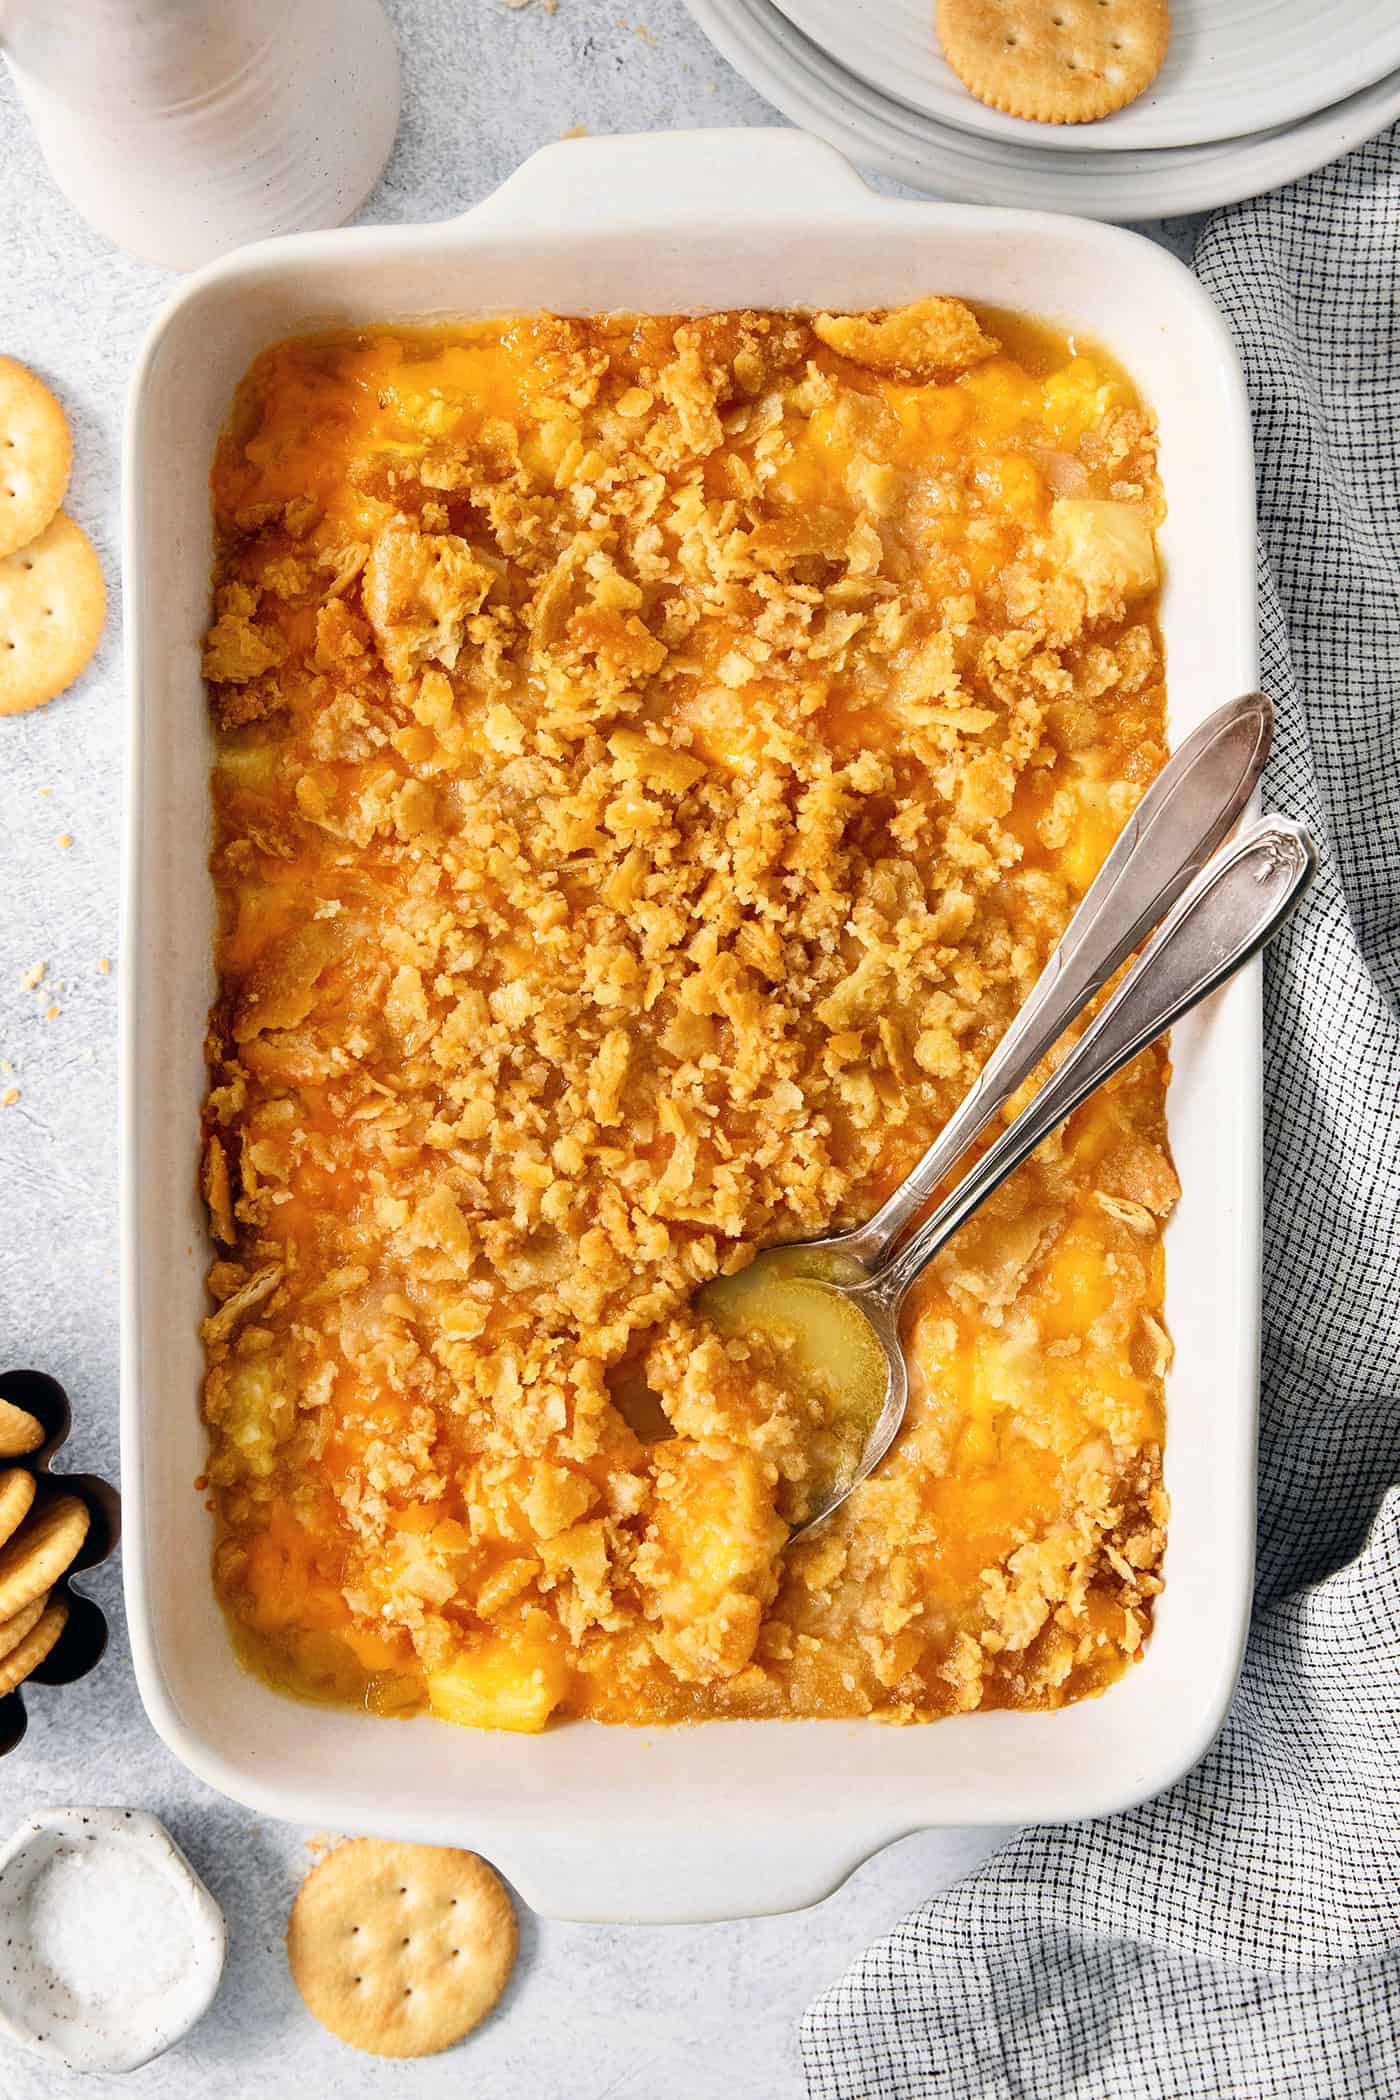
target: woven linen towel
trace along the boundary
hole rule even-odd
[[[1247,374],[1258,454],[1263,682],[1281,711],[1264,801],[1310,825],[1325,855],[1319,884],[1266,963],[1264,1346],[1258,1588],[1247,1665],[1222,1738],[1199,1768],[1164,1797],[1116,1819],[1022,1833],[975,1876],[912,1915],[808,2010],[801,2039],[813,2100],[1274,2100],[1376,2100],[1400,2094],[1400,1109],[1400,129],[1287,190],[1213,216],[1199,241],[1195,267],[1232,327]]]

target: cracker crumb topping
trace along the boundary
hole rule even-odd
[[[1165,752],[1153,530],[1162,512],[1151,418],[1111,362],[1015,321],[934,297],[885,315],[550,316],[289,342],[264,353],[243,385],[212,476],[219,549],[205,667],[216,728],[214,875],[221,911],[201,1178],[215,1244],[205,1336],[218,1584],[249,1656],[296,1688],[528,1731],[560,1711],[623,1721],[826,1712],[917,1720],[981,1705],[1056,1705],[1107,1683],[1146,1638],[1163,1542],[1161,1224],[1176,1194],[1162,1118],[1165,1053],[1149,1051],[1032,1160],[940,1258],[910,1316],[914,1401],[896,1451],[830,1527],[783,1552],[820,1423],[779,1347],[710,1330],[689,1300],[764,1244],[854,1223],[910,1168],[984,1061]],[[644,1382],[661,1401],[663,1439],[637,1433],[626,1394]]]

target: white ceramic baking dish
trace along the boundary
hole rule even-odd
[[[293,331],[367,320],[516,310],[880,307],[938,289],[1051,317],[1091,333],[1117,352],[1157,409],[1168,506],[1163,609],[1174,737],[1256,678],[1251,449],[1241,375],[1224,325],[1187,271],[1132,233],[1064,217],[886,199],[871,192],[833,150],[795,132],[758,130],[607,139],[548,146],[475,211],[440,225],[302,235],[238,251],[187,282],[154,326],[132,383],[126,457],[126,574],[130,710],[129,834],[123,972],[125,1570],[134,1658],[148,1713],[167,1744],[208,1783],[260,1811],[320,1825],[483,1849],[543,1912],[575,1918],[674,1921],[788,1909],[819,1898],[882,1844],[921,1826],[1080,1818],[1110,1813],[1164,1788],[1202,1755],[1223,1719],[1241,1658],[1251,1588],[1259,1245],[1260,987],[1251,971],[1176,1032],[1169,1126],[1185,1192],[1170,1233],[1168,1315],[1175,1340],[1166,1474],[1173,1505],[1166,1588],[1145,1660],[1104,1697],[1051,1715],[978,1714],[909,1730],[859,1723],[717,1723],[665,1731],[563,1725],[534,1738],[460,1730],[425,1717],[397,1723],[290,1702],[237,1668],[206,1574],[210,1521],[192,1483],[206,1456],[197,1400],[207,1244],[193,1168],[205,1015],[211,987],[206,781],[209,751],[198,655],[212,558],[206,471],[237,380],[260,347]]]

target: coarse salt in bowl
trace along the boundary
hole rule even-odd
[[[131,2071],[160,2054],[195,2026],[215,1996],[224,1963],[226,1925],[211,1895],[157,1818],[138,1810],[74,1808],[36,1816],[24,1823],[0,1855],[0,2033],[72,2070]]]

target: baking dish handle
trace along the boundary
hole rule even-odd
[[[833,1827],[833,1818],[788,1823],[779,1810],[728,1822],[722,1802],[643,1837],[634,1833],[623,1839],[599,1827],[574,1829],[556,1819],[537,1841],[522,1843],[518,1833],[494,1852],[495,1861],[533,1910],[546,1917],[585,1924],[693,1925],[790,1913],[823,1902],[874,1855],[918,1827],[918,1821],[884,1819],[861,1828]],[[949,1841],[971,1860],[994,1849],[1007,1833],[996,1828],[984,1835],[969,1829]]]
[[[839,151],[801,130],[757,127],[598,137],[555,142],[535,152],[495,191],[463,216],[475,229],[488,222],[493,231],[511,227],[590,228],[605,223],[609,231],[644,230],[686,208],[709,208],[718,214],[741,198],[748,219],[818,209],[828,217],[851,216],[872,201],[872,192]]]

